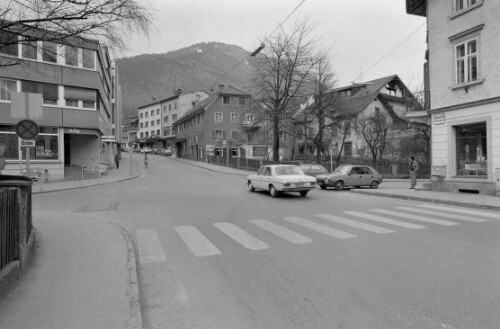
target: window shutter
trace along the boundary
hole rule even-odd
[[[65,99],[70,99],[88,101],[96,101],[96,91],[91,89],[78,88],[72,87],[65,87]]]
[[[23,80],[21,84],[21,91],[27,93],[42,93],[42,91],[38,82],[29,81],[25,81]]]
[[[58,97],[58,86],[54,84],[48,84],[44,83],[43,85],[42,83],[43,96],[44,98],[57,99]]]

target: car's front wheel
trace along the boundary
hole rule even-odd
[[[299,192],[301,197],[305,197],[308,193],[308,191],[301,191]]]
[[[251,192],[255,192],[255,189],[251,181],[248,181],[248,190]]]
[[[271,196],[274,197],[278,197],[279,195],[279,191],[277,190],[276,189],[273,185],[270,185],[269,190]]]
[[[327,186],[323,184],[321,186],[320,184],[320,188],[323,190],[326,190],[327,188]]]
[[[373,189],[377,189],[379,184],[378,181],[372,181],[370,185],[370,188]]]
[[[339,181],[335,182],[334,186],[335,190],[337,190],[338,191],[343,189],[344,187],[344,182],[342,181]]]

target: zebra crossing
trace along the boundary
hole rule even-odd
[[[437,226],[449,227],[459,225],[463,223],[479,223],[494,220],[500,220],[500,214],[481,210],[477,210],[455,207],[449,207],[430,204],[422,204],[414,207],[398,206],[393,209],[371,209],[365,212],[357,211],[344,211],[335,215],[322,213],[312,215],[307,218],[287,216],[275,221],[264,219],[253,219],[248,221],[252,227],[268,232],[278,238],[293,244],[302,245],[309,244],[314,241],[311,233],[326,235],[332,238],[344,240],[358,238],[357,232],[366,232],[370,234],[392,234],[402,230],[421,230]],[[195,257],[204,257],[221,255],[222,253],[218,246],[197,228],[191,225],[175,226],[176,233]],[[269,244],[260,237],[258,238],[234,223],[224,222],[217,222],[212,225],[226,237],[246,249],[253,251],[259,251],[269,249]],[[137,230],[139,254],[143,258],[142,262],[160,261],[165,260],[155,239],[151,239],[151,230]],[[149,255],[145,252],[141,253],[141,248],[152,250],[153,255]],[[349,232],[344,230],[349,227]]]

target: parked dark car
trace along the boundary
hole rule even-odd
[[[326,189],[331,186],[337,190],[341,190],[345,187],[356,187],[367,186],[373,189],[377,189],[382,182],[382,175],[378,173],[375,169],[370,166],[362,165],[341,165],[335,169],[332,173],[323,175],[316,176],[317,182],[321,189]]]
[[[317,175],[328,174],[329,172],[325,167],[319,164],[300,164],[299,166],[305,174],[311,176],[316,177]]]

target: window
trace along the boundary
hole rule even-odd
[[[149,132],[145,132],[145,137],[148,138],[149,136]]]
[[[160,136],[161,132],[159,129],[156,131],[156,135],[159,136]]]
[[[65,48],[65,64],[71,66],[78,66],[78,48],[72,46],[66,45]]]
[[[167,117],[166,115],[164,118],[164,123],[168,123],[169,119],[168,115]]]
[[[166,105],[164,105],[163,108],[163,113],[166,113]]]
[[[140,136],[141,139],[144,138],[144,133],[142,132],[141,131]]]
[[[231,118],[231,122],[238,122],[239,120],[239,114],[237,113],[232,113],[230,114]]]
[[[145,116],[146,118],[149,117],[149,112],[145,112]]]
[[[160,119],[157,119],[156,121],[156,125],[160,126],[158,125],[162,124],[160,123]]]
[[[149,122],[145,122],[144,124],[146,125],[143,127],[149,127]]]
[[[86,49],[82,49],[82,64],[84,68],[94,69],[95,71],[96,56],[96,52],[93,50]]]
[[[155,122],[153,119],[151,122],[151,126],[155,126]]]
[[[58,132],[57,128],[41,127],[39,135],[35,139],[35,148],[29,148],[30,155],[30,159],[35,160],[51,160],[58,159]],[[22,152],[22,158],[25,159],[26,152]]]
[[[19,139],[15,132],[15,126],[4,126],[0,125],[0,144],[5,145],[4,158],[12,160],[19,160],[19,147],[18,143]]]
[[[72,87],[64,86],[64,97],[66,101],[66,106],[77,107],[79,106],[79,101],[82,101],[82,107],[95,109],[95,105],[97,100],[97,95],[96,90],[83,88]]]
[[[487,151],[487,129],[485,121],[466,125],[455,126],[456,142],[457,171],[456,176],[480,176],[487,177],[488,170],[487,161],[488,156]]]
[[[140,117],[142,120],[143,116],[143,113],[140,113]]]
[[[169,136],[170,134],[170,127],[166,127],[165,129],[164,127],[164,136]]]
[[[156,111],[156,115],[159,115],[160,113],[160,109],[157,109]]]
[[[221,147],[215,147],[214,150],[214,155],[217,156],[222,156],[223,154],[223,148]]]
[[[213,134],[214,139],[223,139],[225,136],[225,132],[222,130],[215,130],[214,129]]]
[[[57,105],[58,95],[58,86],[54,84],[41,83],[32,81],[21,81],[21,91],[28,93],[35,93],[42,94],[43,100],[43,104],[50,105]]]
[[[253,134],[252,132],[248,132],[247,135],[247,140],[248,142],[252,142],[253,140]]]
[[[249,114],[247,113],[245,117],[246,118],[246,122],[253,122],[254,120],[254,116],[253,114]]]
[[[24,44],[22,44],[22,56],[23,58],[32,59],[36,60],[37,58],[38,52],[37,43],[36,41],[32,41],[30,42],[24,41],[28,43]]]
[[[215,118],[216,119],[214,119],[216,123],[219,122],[223,122],[223,113],[221,112],[214,112]]]
[[[177,103],[174,103],[174,109],[177,109]]]
[[[239,131],[235,130],[232,130],[231,133],[231,138],[234,140],[238,140],[239,136]]]
[[[239,97],[239,105],[245,105],[245,98],[243,97]]]
[[[17,91],[17,85],[16,81],[12,80],[10,80],[0,79],[0,100],[6,101],[10,101],[11,99],[11,92],[13,92]]]
[[[172,107],[170,103],[169,105],[169,111],[173,110],[172,109]]]
[[[154,116],[155,115],[155,111],[153,110],[151,110],[151,116]]]
[[[455,11],[460,11],[472,6],[481,1],[479,0],[455,0]]]
[[[228,96],[223,96],[223,104],[230,104],[230,97]]]
[[[0,48],[0,53],[18,57],[18,38],[16,34],[4,31],[0,34],[0,44],[8,44],[5,46]]]
[[[143,128],[144,127],[144,123],[140,123],[140,128]]]
[[[172,117],[172,122],[175,122],[177,119],[177,114],[173,114]]]
[[[42,44],[42,60],[46,62],[57,63],[57,46],[55,43],[44,41]]]
[[[346,122],[344,127],[345,131],[344,129],[345,136],[349,136],[351,135],[351,131],[352,129],[351,124],[350,122]]]
[[[474,39],[465,42],[456,46],[456,83],[461,84],[476,81],[478,80],[478,39]]]

